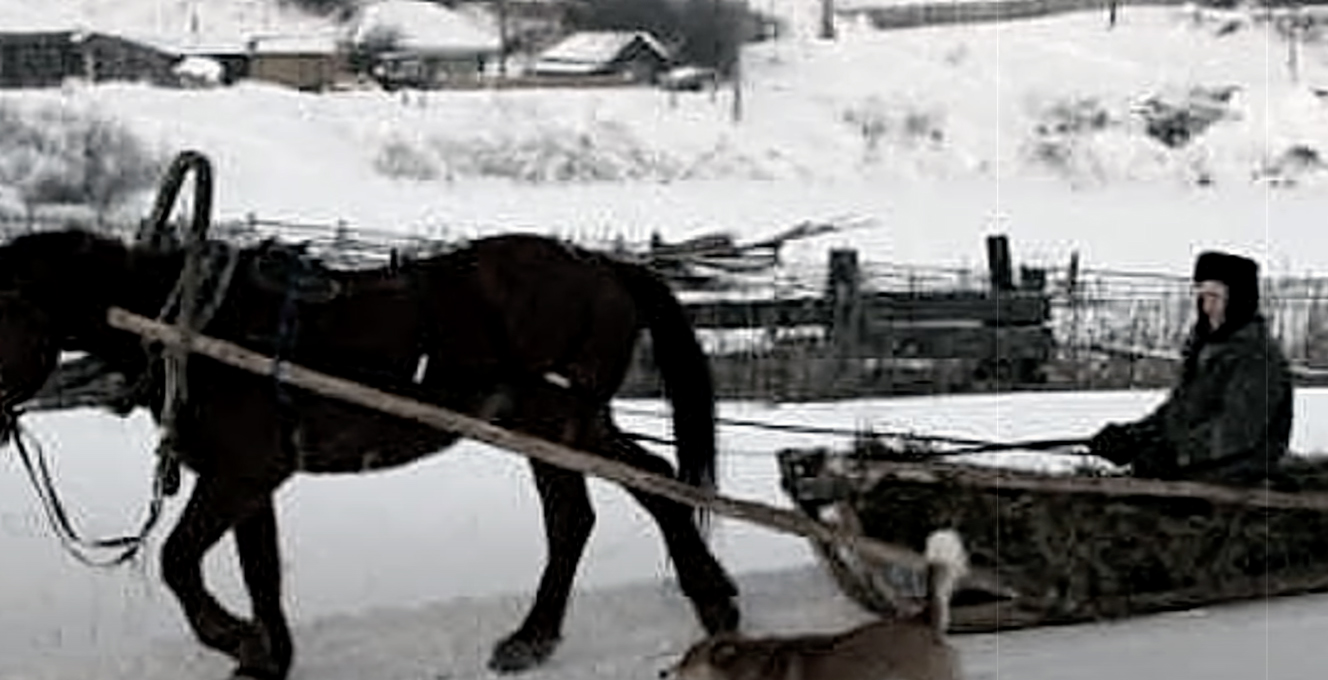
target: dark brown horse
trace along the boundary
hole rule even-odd
[[[679,304],[666,285],[646,269],[537,236],[509,235],[479,240],[453,252],[381,269],[346,272],[320,269],[288,248],[270,243],[244,249],[209,271],[233,271],[203,332],[301,365],[488,419],[498,424],[672,476],[672,464],[638,446],[612,423],[608,404],[623,380],[641,330],[647,328],[674,416],[680,481],[712,487],[715,456],[713,391],[707,361]],[[406,464],[452,445],[458,436],[320,396],[195,355],[189,360],[175,443],[179,460],[197,476],[189,500],[160,552],[163,575],[200,642],[237,660],[236,678],[286,678],[294,652],[282,606],[274,491],[295,473],[359,473]],[[79,230],[19,236],[0,250],[0,402],[8,409],[33,395],[53,369],[56,350],[81,351],[100,358],[140,388],[133,398],[160,418],[165,392],[160,365],[138,336],[107,326],[107,309],[115,305],[148,317],[158,316],[181,277],[184,251],[134,246]],[[548,543],[547,560],[532,607],[521,626],[495,646],[489,667],[509,673],[544,662],[557,646],[574,575],[595,520],[583,474],[532,462]],[[706,545],[688,508],[652,495],[634,493],[661,528],[680,585],[708,633],[737,628],[736,587]],[[200,560],[229,529],[234,536],[255,619],[245,621],[224,609],[204,586]]]

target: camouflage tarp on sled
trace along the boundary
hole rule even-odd
[[[1111,618],[1258,597],[1328,590],[1328,459],[1296,459],[1285,471],[1302,486],[1298,493],[1105,476],[1044,474],[970,465],[889,461],[821,450],[780,452],[784,488],[805,513],[845,523],[871,537],[917,548],[935,527],[956,526],[969,544],[973,568],[996,573],[1005,593],[961,592],[956,599],[954,630],[980,631]],[[899,570],[866,564],[829,546],[815,546],[844,591],[866,607],[887,614],[893,609],[887,590],[911,590]]]

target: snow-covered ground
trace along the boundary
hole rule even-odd
[[[406,469],[360,477],[299,477],[279,494],[289,611],[296,625],[301,662],[296,679],[481,677],[487,648],[504,627],[515,625],[537,579],[544,551],[539,516],[524,463],[515,455],[470,442]],[[0,465],[0,554],[5,556],[0,592],[0,679],[89,677],[146,680],[216,676],[225,669],[220,660],[194,646],[172,599],[156,578],[155,552],[143,565],[105,572],[89,570],[68,558],[47,530],[16,460],[8,455]],[[581,571],[565,652],[542,678],[651,678],[664,658],[699,635],[684,599],[675,591],[655,528],[619,487],[596,480],[591,485],[599,519]],[[1157,391],[1084,394],[972,396],[871,400],[811,405],[722,404],[722,417],[851,428],[869,423],[877,428],[1005,440],[1086,435],[1106,421],[1139,417],[1158,402]],[[121,420],[93,410],[32,415],[30,425],[52,454],[61,487],[82,526],[95,536],[118,532],[138,518],[151,469],[152,428],[144,416]],[[742,604],[755,631],[834,627],[862,619],[863,613],[834,594],[803,540],[720,518],[712,538],[721,558],[746,584]],[[721,483],[724,493],[787,507],[773,453],[784,446],[839,443],[828,437],[779,433],[729,426],[721,429]],[[976,666],[992,673],[1034,668],[1057,648],[1037,633],[966,638],[960,642]],[[1293,446],[1299,451],[1328,451],[1327,390],[1301,390]],[[1232,629],[1243,619],[1248,626],[1246,647],[1224,645],[1221,654],[1241,656],[1263,642],[1264,622],[1251,615],[1223,613],[1217,620],[1182,618],[1181,642],[1197,645],[1196,625]],[[207,559],[209,576],[226,601],[245,606],[228,540]],[[1102,650],[1147,639],[1139,629],[1121,626],[1091,627],[1101,633],[1047,632],[1051,639],[1088,639]],[[667,435],[667,423],[649,415],[667,408],[654,401],[624,401],[622,423],[631,430]],[[1000,454],[992,463],[1023,466],[1066,464],[1041,454]],[[1289,616],[1308,616],[1309,604],[1274,605]],[[1145,663],[1176,663],[1159,644]],[[164,521],[168,527],[181,503],[176,500]],[[1328,627],[1328,620],[1315,619],[1307,626]],[[1066,677],[1044,670],[1034,678]]]
[[[1089,266],[1182,273],[1201,248],[1228,247],[1252,253],[1273,273],[1328,269],[1326,171],[1282,165],[1295,186],[1276,188],[1254,179],[1296,144],[1328,155],[1328,104],[1312,92],[1328,85],[1324,46],[1306,45],[1295,83],[1285,69],[1286,44],[1268,27],[1253,23],[1219,37],[1216,21],[1195,21],[1179,9],[1125,7],[1115,31],[1095,12],[1032,21],[875,33],[846,25],[837,43],[816,42],[816,1],[777,0],[769,8],[795,19],[793,38],[751,48],[746,55],[743,121],[731,122],[729,93],[671,95],[653,90],[301,94],[251,82],[227,89],[178,91],[122,84],[43,91],[0,91],[0,121],[37,120],[42,109],[115,121],[165,157],[187,147],[201,149],[216,162],[218,216],[333,223],[427,235],[470,235],[520,229],[591,239],[680,238],[719,228],[755,238],[809,219],[859,214],[876,226],[794,244],[790,261],[822,263],[827,247],[858,246],[869,262],[974,265],[983,262],[982,235],[1008,232],[1017,261],[1062,264],[1078,249]],[[467,444],[408,468],[361,478],[297,478],[279,496],[290,611],[297,628],[297,680],[480,678],[491,641],[517,622],[536,581],[544,552],[537,508],[522,461],[484,446]],[[155,549],[141,570],[91,571],[67,558],[46,530],[17,460],[4,454],[0,469],[0,680],[222,678],[228,666],[195,644],[156,576]],[[1320,677],[1327,664],[1325,598],[1305,598],[1121,623],[958,639],[973,678],[1116,680],[1121,677],[1294,680]],[[563,649],[535,678],[649,678],[698,634],[685,601],[673,590],[654,527],[617,486],[592,484],[600,519],[586,555]],[[1003,439],[1086,435],[1106,421],[1141,416],[1161,394],[1138,392],[899,399],[812,405],[722,404],[723,415]],[[78,411],[30,416],[30,424],[52,453],[60,485],[82,526],[96,535],[122,531],[138,519],[151,465],[152,431],[147,420]],[[801,540],[722,520],[714,537],[721,559],[741,576],[749,628],[758,631],[840,627],[864,616],[836,594]],[[141,30],[186,31],[190,6],[200,6],[209,32],[327,27],[259,1],[0,0],[0,21],[97,21]],[[1227,116],[1179,151],[1148,139],[1130,108],[1143,96],[1239,84]],[[830,439],[723,429],[723,490],[785,506],[772,454],[779,446],[830,444]],[[1328,391],[1301,390],[1293,446],[1300,451],[1328,452]],[[45,165],[4,146],[0,155],[0,211],[22,212],[21,194]],[[208,574],[228,602],[242,592],[226,541],[208,560]],[[665,433],[659,420],[634,414],[621,419],[630,429]],[[146,215],[149,195],[124,206],[129,219]],[[1047,464],[1045,457],[1009,455],[1001,464]],[[26,139],[0,128],[0,144]]]

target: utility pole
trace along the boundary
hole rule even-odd
[[[716,101],[723,77],[733,78],[733,73],[729,64],[725,64],[722,41],[722,27],[720,7],[720,0],[711,0],[712,17],[711,22],[711,42],[712,51],[710,62],[718,75],[711,91],[711,99],[712,103]]]
[[[507,73],[507,64],[509,40],[508,29],[508,11],[507,0],[497,0],[497,15],[499,27],[500,50],[499,59],[499,79],[506,79]]]
[[[836,40],[836,30],[834,16],[834,0],[822,0],[821,5],[821,24],[819,37],[824,40]]]
[[[742,71],[741,40],[740,40],[735,53],[732,69],[733,94],[731,116],[732,122],[737,123],[741,121],[743,112],[742,109],[743,105],[742,94],[743,87],[742,80]]]
[[[196,1],[189,3],[188,10],[188,31],[196,42],[198,40],[199,28],[199,21],[198,6]]]
[[[1299,38],[1301,30],[1303,15],[1300,2],[1296,2],[1290,9],[1287,25],[1288,51],[1287,62],[1290,78],[1293,83],[1298,82],[1299,68]]]
[[[733,20],[730,29],[733,33],[734,50],[732,71],[733,89],[732,111],[731,112],[732,122],[737,123],[742,120],[743,112],[743,78],[742,59],[743,49],[747,39],[750,13],[750,0],[743,0],[739,16]]]

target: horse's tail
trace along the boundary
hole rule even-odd
[[[648,269],[635,264],[615,262],[621,278],[636,304],[650,331],[654,361],[662,379],[665,397],[671,404],[679,481],[712,491],[716,489],[715,469],[716,465],[715,398],[710,365],[683,307],[666,283]],[[699,507],[694,516],[703,530],[709,524],[709,512]]]

